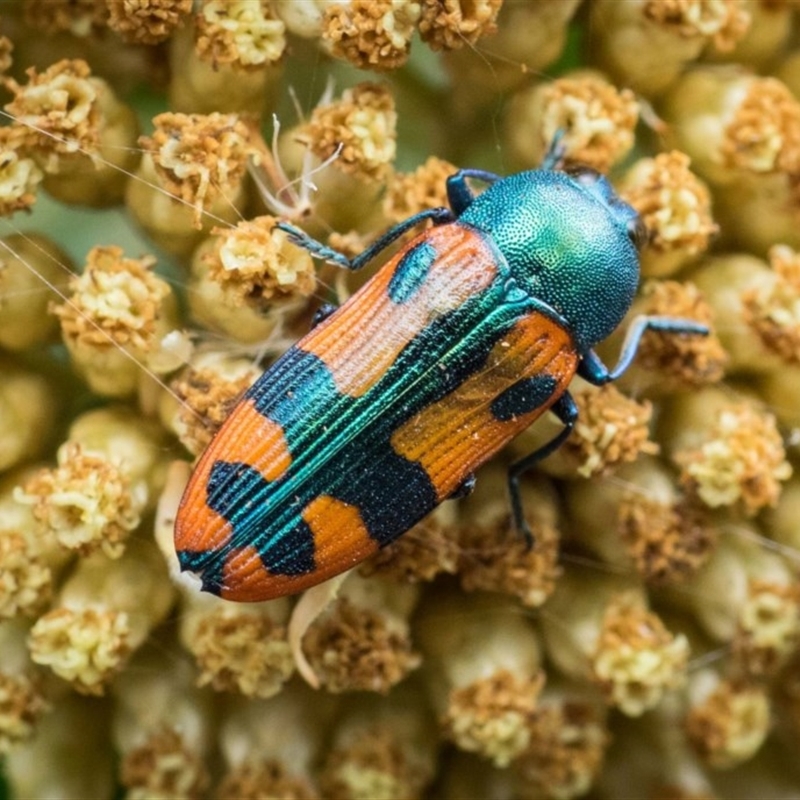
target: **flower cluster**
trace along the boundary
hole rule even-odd
[[[800,381],[800,50],[796,2],[773,0],[23,0],[0,8],[0,78],[5,124],[0,131],[0,606],[0,789],[18,797],[245,798],[506,798],[798,796],[800,717],[800,479],[797,475]],[[640,286],[628,318],[597,351],[606,364],[615,364],[630,322],[639,314],[692,319],[710,328],[707,338],[646,333],[635,362],[613,387],[571,383],[580,419],[565,445],[522,478],[522,515],[535,536],[532,548],[514,533],[506,491],[507,466],[553,438],[560,428],[545,416],[479,472],[473,494],[447,501],[404,536],[341,578],[292,598],[236,605],[205,594],[180,575],[172,541],[174,517],[194,460],[259,373],[307,331],[322,303],[346,301],[380,265],[353,274],[311,256],[276,223],[283,219],[348,257],[361,252],[394,223],[447,203],[445,180],[460,166],[502,173],[535,168],[558,135],[566,170],[580,165],[604,172],[647,227]]]

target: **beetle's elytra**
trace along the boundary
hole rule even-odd
[[[642,333],[649,328],[684,333],[707,334],[706,327],[690,321],[644,316],[633,324],[616,369],[607,370],[592,349],[618,326],[631,305],[640,278],[637,245],[642,233],[636,212],[619,198],[605,178],[590,171],[571,174],[555,169],[560,155],[554,145],[541,168],[504,178],[477,170],[461,170],[447,180],[450,209],[428,210],[398,224],[353,262],[285,223],[281,227],[314,255],[357,270],[408,229],[427,218],[435,222],[382,267],[364,287],[276,361],[247,392],[200,459],[180,504],[174,539],[182,568],[199,574],[204,589],[232,600],[259,601],[297,592],[344,571],[402,534],[443,501],[467,485],[474,471],[549,408],[565,425],[549,444],[509,468],[509,489],[515,523],[522,534],[531,537],[522,518],[518,476],[559,446],[571,432],[578,411],[566,388],[576,372],[595,385],[614,380],[631,362]],[[468,178],[491,184],[481,195],[472,194]]]

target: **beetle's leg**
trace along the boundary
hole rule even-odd
[[[453,221],[454,217],[451,211],[443,207],[427,209],[414,215],[400,222],[386,232],[356,257],[352,259],[316,240],[300,229],[286,222],[280,221],[276,224],[277,228],[287,233],[293,243],[305,249],[314,256],[349,270],[359,270],[380,252],[397,239],[404,233],[421,222],[430,219],[437,225]]]
[[[476,482],[476,477],[474,473],[470,473],[466,477],[456,489],[449,495],[447,499],[460,499],[469,496],[474,490]]]
[[[563,160],[565,155],[566,149],[563,143],[565,133],[564,129],[558,129],[555,133],[551,141],[539,167],[542,170],[553,170],[557,169]]]
[[[476,169],[462,169],[447,178],[446,184],[448,201],[453,212],[458,217],[472,202],[475,196],[467,182],[468,177],[488,183],[493,183],[502,179],[498,174]]]
[[[334,313],[339,308],[336,305],[328,303],[323,303],[314,313],[311,323],[311,328],[312,330],[318,326],[322,322]]]
[[[311,237],[300,229],[286,222],[278,221],[275,227],[288,234],[290,241],[294,244],[306,250],[313,256],[346,269],[352,269],[350,260],[344,255]]]
[[[578,409],[570,393],[566,391],[550,409],[565,426],[552,440],[518,461],[511,464],[508,470],[508,485],[511,502],[512,515],[515,528],[526,541],[529,550],[533,544],[533,534],[524,516],[519,483],[520,477],[537,463],[556,451],[566,440],[572,431],[578,416]]]
[[[677,334],[708,335],[710,329],[705,325],[691,320],[657,316],[643,316],[635,317],[627,331],[617,365],[611,371],[606,367],[594,351],[590,350],[585,353],[578,368],[579,375],[594,385],[602,385],[615,380],[628,368],[635,357],[642,337],[647,330],[668,332]]]

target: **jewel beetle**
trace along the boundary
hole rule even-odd
[[[508,479],[512,516],[519,533],[532,540],[522,514],[519,476],[564,443],[574,425],[578,409],[566,388],[576,373],[597,386],[614,380],[630,365],[644,331],[650,329],[683,334],[707,334],[707,327],[688,320],[640,316],[630,325],[617,366],[609,371],[592,349],[618,327],[631,304],[639,282],[638,249],[646,233],[635,211],[617,196],[606,178],[590,170],[562,171],[560,144],[553,143],[539,168],[504,177],[480,170],[462,169],[447,179],[448,208],[425,210],[396,225],[352,261],[285,222],[278,225],[311,254],[354,271],[364,266],[401,235],[426,219],[434,224],[409,242],[342,306],[323,318],[248,389],[198,462],[180,504],[175,526],[175,544],[181,568],[200,575],[203,589],[231,600],[258,601],[298,592],[346,570],[405,532],[444,500],[469,490],[475,470],[548,409],[565,426],[549,443],[509,467]],[[488,184],[484,192],[474,195],[469,180]]]

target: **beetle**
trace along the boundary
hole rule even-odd
[[[397,224],[352,261],[286,222],[277,223],[295,242],[319,258],[356,271],[424,219],[434,224],[411,240],[341,307],[324,317],[248,389],[198,462],[181,501],[175,524],[175,544],[181,568],[199,574],[203,589],[231,600],[260,601],[298,592],[346,570],[404,533],[445,499],[468,492],[476,469],[548,409],[564,424],[553,440],[509,467],[508,482],[513,522],[520,534],[533,541],[522,512],[519,477],[564,442],[575,424],[578,409],[566,388],[576,373],[597,386],[615,380],[630,364],[645,330],[707,335],[707,328],[693,321],[643,316],[632,321],[616,367],[609,370],[592,349],[617,328],[631,305],[639,282],[638,249],[647,233],[635,210],[618,197],[606,178],[590,170],[561,170],[562,148],[554,141],[539,168],[506,177],[475,169],[462,169],[446,180],[449,207],[422,211]],[[483,193],[473,194],[469,181],[488,184]]]

